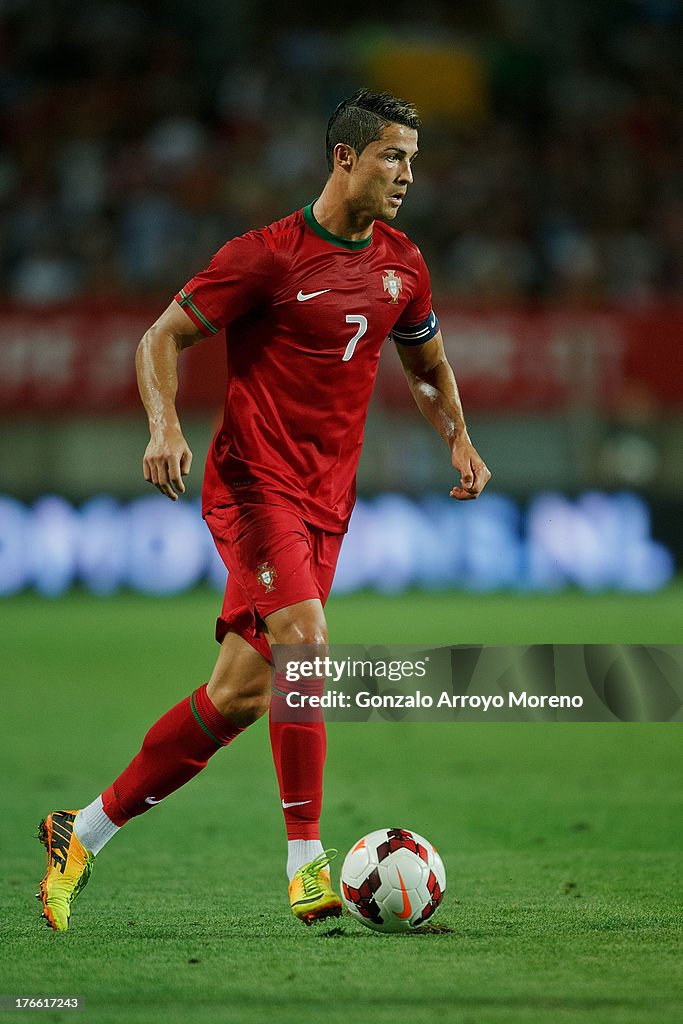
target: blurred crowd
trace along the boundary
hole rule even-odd
[[[416,183],[396,224],[422,246],[437,294],[491,306],[529,302],[636,305],[679,299],[683,290],[683,73],[680,5],[672,0],[604,0],[610,14],[600,25],[578,26],[573,47],[560,37],[527,34],[513,16],[522,0],[480,4],[482,23],[449,21],[448,4],[423,7],[418,24],[401,4],[402,22],[391,29],[362,21],[346,26],[306,19],[283,26],[269,3],[202,4],[7,0],[0,4],[0,226],[3,289],[8,300],[43,304],[89,296],[111,299],[172,295],[227,238],[285,215],[315,198],[325,178],[324,137],[327,117],[337,101],[362,84],[425,98]],[[402,75],[401,53],[415,52],[425,81],[451,54],[468,54],[462,92],[474,97],[468,105],[438,102],[438,89],[426,90],[411,61]],[[601,5],[568,3],[570,12]]]

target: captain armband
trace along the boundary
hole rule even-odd
[[[435,336],[439,330],[439,323],[433,309],[427,318],[423,322],[408,326],[395,326],[390,333],[391,338],[397,343],[409,346],[421,345]]]

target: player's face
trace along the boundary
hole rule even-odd
[[[367,214],[370,219],[394,220],[401,206],[408,187],[413,181],[412,162],[417,153],[417,131],[398,124],[390,124],[384,129],[381,139],[368,144],[356,160],[350,178],[351,200],[356,210]]]

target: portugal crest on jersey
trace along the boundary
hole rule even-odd
[[[269,562],[265,562],[257,567],[256,574],[257,579],[265,588],[266,593],[273,591],[275,588],[275,581],[277,577],[277,571]]]
[[[390,297],[389,301],[393,304],[397,304],[402,290],[402,280],[400,276],[396,275],[394,269],[385,271],[382,278],[383,282],[384,291],[389,292]]]

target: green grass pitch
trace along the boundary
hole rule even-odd
[[[289,915],[284,874],[284,832],[264,720],[252,728],[181,792],[123,830],[97,859],[91,883],[76,905],[69,934],[55,935],[42,926],[33,894],[43,870],[43,853],[34,837],[40,816],[58,806],[79,806],[99,793],[134,754],[145,730],[159,714],[206,678],[213,663],[212,623],[218,602],[216,594],[202,591],[164,601],[126,595],[102,601],[77,593],[55,603],[24,595],[1,603],[3,689],[1,995],[79,995],[87,1001],[85,1010],[30,1014],[42,1021],[274,1024],[449,1021],[464,1024],[641,1024],[679,1019],[680,1003],[680,726],[665,724],[440,724],[340,723],[330,726],[323,839],[343,852],[365,831],[395,824],[422,831],[441,851],[448,875],[448,893],[430,932],[406,936],[379,936],[348,919],[306,930]],[[338,642],[392,643],[679,642],[683,593],[679,585],[661,594],[640,597],[420,595],[385,598],[369,595],[333,599],[328,607],[332,636]]]

